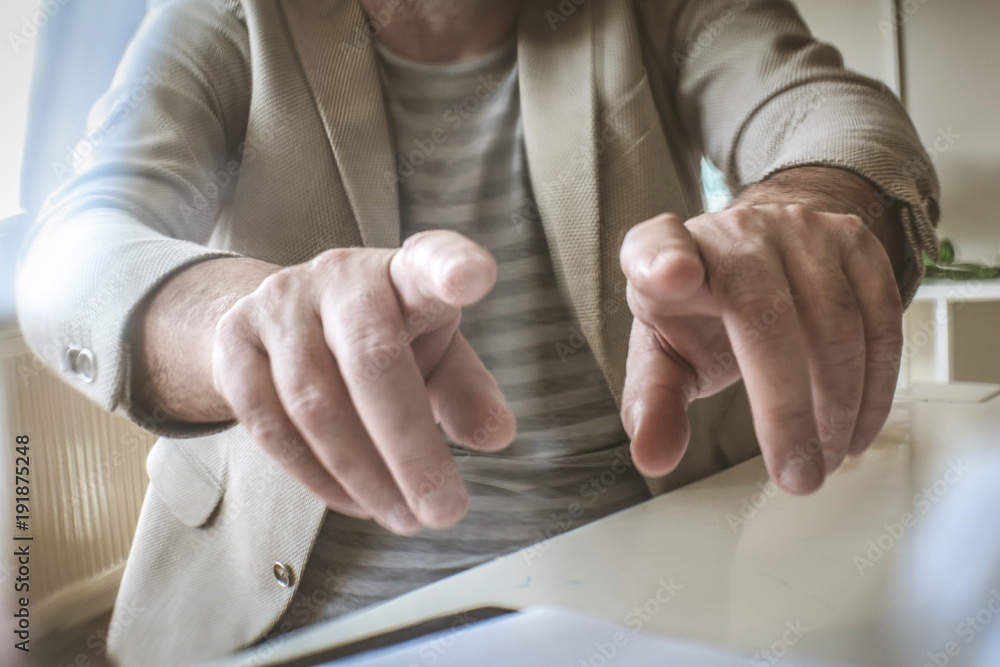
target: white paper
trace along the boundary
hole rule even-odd
[[[755,667],[766,662],[714,648],[681,641],[641,634],[633,630],[577,613],[558,609],[539,607],[409,641],[400,645],[326,663],[321,667],[351,667],[359,664],[368,667],[416,667],[430,665],[437,667],[494,667],[512,665],[520,667],[647,667],[659,665],[687,667]],[[806,667],[806,663],[785,656],[780,662],[782,667]],[[807,663],[812,667],[820,667],[814,663]]]
[[[1000,394],[1000,385],[985,383],[961,382],[954,382],[947,384],[926,384],[922,383],[912,384],[897,394],[896,399],[938,403],[965,404],[975,404],[982,403]]]

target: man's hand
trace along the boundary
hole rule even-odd
[[[206,349],[216,396],[206,395],[203,406],[222,400],[229,413],[212,415],[238,419],[260,445],[292,475],[333,510],[357,517],[372,518],[395,533],[408,534],[427,526],[441,529],[463,518],[469,501],[454,461],[437,428],[438,423],[457,444],[483,451],[500,450],[513,440],[515,425],[498,385],[458,330],[461,308],[482,299],[495,284],[496,266],[487,250],[452,232],[431,232],[410,237],[400,250],[334,249],[307,263],[282,269],[258,262],[240,267],[257,273],[259,286],[223,310]],[[162,332],[163,314],[156,311],[172,307],[170,296],[158,295],[145,325],[147,358],[152,352],[148,334]],[[173,411],[182,418],[193,416],[176,403]],[[229,263],[229,272],[242,260],[216,260]],[[175,298],[182,285],[167,285]]]
[[[621,252],[622,267],[628,279],[628,299],[634,318],[622,411],[636,465],[646,476],[662,476],[675,468],[686,449],[689,433],[686,410],[690,400],[712,394],[744,377],[759,441],[770,476],[783,488],[794,493],[814,492],[847,455],[860,454],[876,436],[889,413],[898,371],[902,310],[892,265],[880,241],[857,216],[817,212],[801,205],[738,205],[722,213],[703,215],[686,222],[667,214],[638,225],[626,237]]]

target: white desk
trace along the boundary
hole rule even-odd
[[[934,306],[934,381],[943,384],[952,381],[954,308],[956,303],[1000,301],[1000,279],[960,281],[943,279],[928,279],[918,289],[914,297],[914,302],[932,302]],[[913,332],[908,335],[929,335],[927,331]]]
[[[790,621],[809,629],[789,650],[788,655],[865,665],[886,665],[886,634],[897,611],[891,584],[902,549],[891,549],[861,575],[855,561],[904,511],[913,511],[913,492],[933,480],[956,443],[978,448],[996,444],[1000,425],[999,398],[980,405],[897,404],[887,427],[868,453],[832,476],[821,491],[806,498],[758,495],[767,475],[759,458],[718,475],[550,540],[542,552],[529,548],[444,580],[380,606],[305,631],[267,647],[268,661],[250,652],[215,664],[224,665],[271,664],[437,616],[487,604],[519,608],[537,604],[555,605],[581,611],[633,629],[640,618],[642,631],[698,641],[754,654],[780,640]],[[732,527],[742,507],[749,519]],[[752,516],[743,503],[760,505]],[[635,607],[645,607],[645,617],[636,614]],[[672,598],[664,586],[677,588]]]

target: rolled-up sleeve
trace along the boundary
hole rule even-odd
[[[868,220],[881,214],[880,207],[898,206],[908,246],[905,268],[899,279],[903,303],[909,303],[923,275],[922,252],[936,258],[935,228],[939,217],[937,179],[931,162],[901,104],[885,85],[845,69],[839,51],[814,39],[791,3],[779,0],[692,0],[680,3],[673,17],[673,62],[677,65],[676,98],[683,127],[710,159],[724,171],[730,187],[735,193],[780,171],[802,166],[825,166],[846,169],[874,183],[879,199],[870,210],[856,212]]]
[[[92,109],[86,135],[73,151],[73,165],[54,165],[67,172],[65,183],[49,199],[32,231],[19,263],[17,295],[19,321],[26,340],[37,355],[60,376],[109,411],[120,412],[153,431],[174,432],[163,419],[131,406],[129,384],[131,370],[130,319],[143,300],[170,275],[196,262],[232,254],[207,247],[217,215],[235,180],[232,167],[241,158],[250,100],[249,48],[245,28],[233,7],[220,0],[178,0],[160,3],[148,14],[115,75],[111,88]]]

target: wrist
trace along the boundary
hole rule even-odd
[[[801,205],[818,212],[858,216],[881,243],[887,255],[898,283],[906,262],[906,244],[898,203],[887,207],[882,204],[887,198],[871,182],[847,170],[830,167],[799,167],[776,173],[767,179],[748,187],[734,199],[733,205],[752,206],[768,204],[789,205]]]
[[[155,406],[173,421],[188,423],[211,423],[233,420],[232,409],[216,388],[212,362],[216,326],[224,314],[241,298],[254,291],[263,280],[282,267],[248,258],[222,258],[205,261],[187,267],[168,279],[148,297],[135,319],[132,385],[132,401],[138,408]]]

